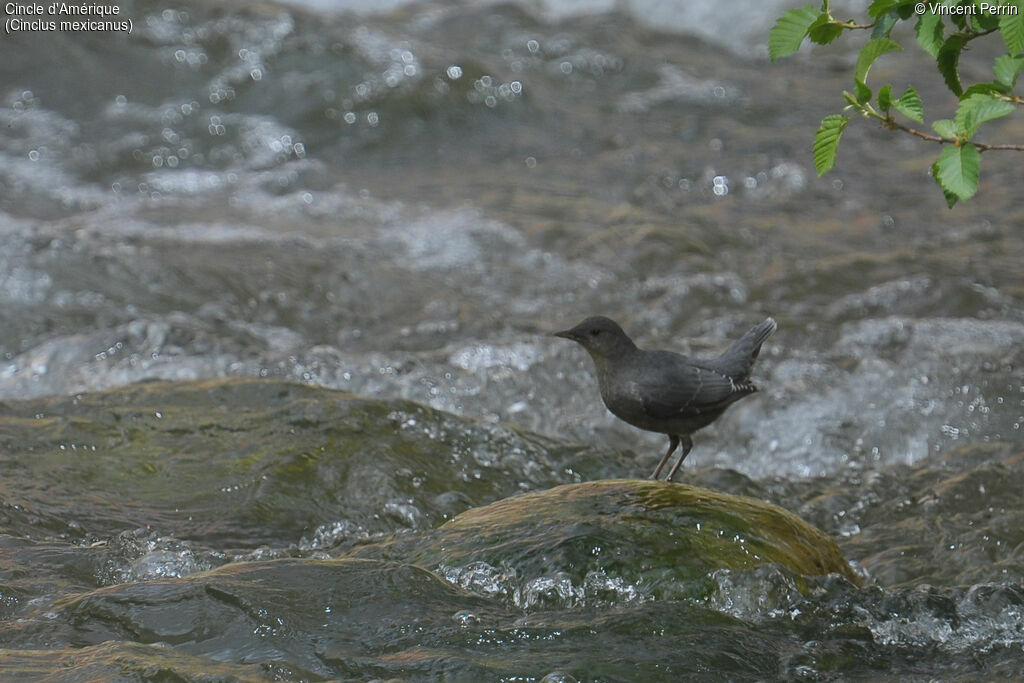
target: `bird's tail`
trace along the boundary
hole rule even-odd
[[[777,324],[771,317],[750,329],[743,337],[734,343],[714,361],[715,368],[737,381],[747,380],[762,345],[769,336],[777,330]]]

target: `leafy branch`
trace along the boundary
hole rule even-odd
[[[847,103],[845,110],[876,120],[887,129],[900,131],[944,147],[932,167],[932,174],[943,192],[950,207],[973,196],[978,188],[981,152],[996,150],[1024,151],[1024,144],[999,144],[980,142],[973,138],[983,124],[1008,115],[1024,105],[1024,99],[1012,92],[1024,66],[1024,0],[1000,0],[998,5],[977,0],[942,0],[930,3],[917,0],[873,0],[867,9],[871,22],[839,21],[832,16],[828,0],[824,0],[819,10],[810,5],[786,11],[773,27],[769,39],[769,53],[772,60],[795,53],[806,39],[820,45],[830,44],[846,30],[871,30],[870,36],[859,53],[854,75],[854,90],[842,92]],[[916,19],[914,33],[917,45],[933,58],[947,87],[960,100],[952,118],[932,121],[931,128],[935,134],[924,132],[902,122],[897,116],[924,125],[924,105],[916,90],[910,86],[896,98],[890,83],[873,92],[867,81],[871,67],[883,54],[904,49],[889,36],[898,22]],[[992,80],[963,87],[958,63],[970,42],[994,34],[1000,35],[1008,51],[994,60]],[[841,135],[852,118],[844,113],[825,116],[815,136],[813,148],[815,167],[820,177],[835,165]]]

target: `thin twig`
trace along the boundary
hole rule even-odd
[[[974,142],[970,142],[981,152],[993,150],[1024,151],[1024,145],[1018,144],[987,144]]]
[[[898,129],[918,137],[924,140],[941,144],[954,144],[958,141],[954,139],[946,138],[925,133],[899,123],[890,117],[883,120],[883,125],[891,129]],[[975,142],[969,142],[973,145],[981,152],[992,150],[1020,151],[1024,151],[1024,145],[1018,144],[991,144]]]

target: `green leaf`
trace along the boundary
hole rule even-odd
[[[953,34],[942,45],[936,58],[938,69],[943,77],[948,88],[959,97],[963,91],[958,72],[958,65],[961,52],[968,41],[962,34]]]
[[[788,10],[778,19],[769,36],[769,56],[772,61],[796,53],[813,23],[822,15],[810,5],[806,5],[800,8]]]
[[[943,42],[944,25],[940,15],[926,11],[920,17],[915,28],[915,36],[918,43],[924,50],[934,58],[936,58]]]
[[[1000,33],[1006,45],[1010,55],[1017,55],[1024,50],[1024,0],[1012,0],[1006,4],[1016,7],[1016,15],[1005,14],[1000,17],[999,26]]]
[[[877,97],[877,101],[880,108],[887,114],[892,107],[893,103],[892,96],[892,89],[891,85],[887,84],[880,89]]]
[[[873,18],[877,18],[882,15],[888,13],[901,4],[901,0],[874,0],[870,5],[868,9],[868,14]]]
[[[985,94],[973,94],[960,102],[954,117],[955,125],[964,137],[968,139],[974,135],[982,123],[1003,117],[1015,111],[1014,103]]]
[[[912,0],[907,1],[902,3],[895,9],[900,19],[905,20],[909,19],[916,11],[915,5]]]
[[[898,12],[894,10],[884,14],[876,19],[875,25],[871,34],[871,38],[888,38],[893,28],[900,19]]]
[[[857,80],[855,83],[855,94],[857,103],[862,105],[867,103],[871,100],[872,94],[872,90],[861,81]]]
[[[943,189],[943,194],[945,199],[947,203],[948,208],[952,209],[958,201],[957,197]],[[934,172],[934,166],[933,169]]]
[[[855,76],[855,81],[862,84],[866,82],[866,76],[872,65],[879,57],[889,51],[902,49],[898,44],[887,38],[876,38],[868,41],[861,50],[858,58]]]
[[[994,82],[987,82],[974,84],[967,88],[961,95],[961,99],[965,99],[971,95],[980,94],[988,95],[995,94],[1006,94],[1010,89],[1000,83]]]
[[[842,34],[843,29],[830,19],[827,14],[821,14],[815,22],[809,27],[807,35],[811,41],[817,44],[826,45],[834,41],[838,36]]]
[[[993,70],[997,81],[1009,88],[1013,88],[1024,64],[1024,56],[1013,56],[1008,54],[998,57],[995,61]]]
[[[923,104],[916,90],[912,87],[908,87],[900,97],[893,102],[893,107],[902,114],[908,118],[919,123],[923,123],[924,117]]]
[[[1002,17],[998,14],[993,12],[986,8],[987,11],[981,11],[979,7],[978,13],[971,16],[972,23],[976,26],[976,30],[983,31],[989,31],[996,30],[1001,22]],[[986,4],[991,8],[992,2],[987,2]],[[976,2],[975,7],[979,6],[981,2]]]
[[[951,140],[956,140],[958,137],[958,130],[954,121],[946,119],[933,121],[932,127],[940,137]]]
[[[973,196],[977,190],[979,178],[980,154],[973,144],[967,143],[960,146],[946,146],[932,167],[933,176],[946,195],[947,202],[951,208],[959,200],[966,200]]]
[[[834,165],[836,158],[841,134],[851,119],[843,115],[837,114],[825,117],[815,135],[813,149],[814,163],[819,177],[830,170]]]

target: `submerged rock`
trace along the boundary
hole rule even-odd
[[[678,484],[640,480],[569,481],[619,469],[615,453],[586,453],[508,426],[469,420],[406,401],[369,399],[320,388],[272,381],[235,379],[179,383],[151,382],[93,394],[0,404],[0,467],[19,474],[0,483],[0,588],[13,598],[0,607],[0,632],[7,675],[20,676],[48,670],[31,649],[45,647],[53,662],[100,677],[150,677],[154,668],[182,680],[206,680],[204,671],[225,679],[361,679],[399,677],[488,680],[569,670],[582,679],[715,671],[725,656],[731,670],[751,676],[776,667],[788,632],[740,622],[803,602],[819,583],[805,577],[832,574],[860,582],[830,538],[784,510],[757,500]]]
[[[209,683],[215,681],[231,681],[241,683],[262,683],[268,680],[296,680],[323,681],[329,678],[312,674],[294,666],[278,663],[225,663],[209,658],[195,657],[162,645],[147,645],[123,641],[109,641],[98,645],[80,648],[4,650],[0,655],[3,661],[3,675],[15,680],[44,680],[56,683],[78,683],[85,681],[169,680],[185,683]]]
[[[7,478],[0,489],[0,531],[28,537],[94,541],[142,526],[166,535],[223,549],[301,545],[312,551],[402,529],[430,528],[462,511],[520,492],[572,481],[575,476],[567,464],[577,450],[512,427],[459,417],[405,400],[362,398],[343,392],[285,382],[249,379],[219,379],[190,382],[148,382],[97,393],[0,403],[0,469],[19,475]]]
[[[720,493],[690,486],[642,480],[607,480],[567,485],[510,498],[464,512],[432,532],[416,536],[399,536],[387,542],[356,547],[350,555],[414,563],[435,570],[465,588],[488,595],[500,594],[520,607],[611,602],[665,598],[706,597],[713,588],[709,575],[718,569],[743,570],[775,563],[796,576],[838,574],[857,585],[861,582],[831,538],[783,509],[755,499]]]
[[[107,587],[62,600],[43,618],[33,619],[15,629],[0,623],[0,639],[30,648],[37,638],[47,642],[52,672],[56,661],[114,678],[152,679],[154,665],[162,666],[160,680],[258,680],[258,673],[272,680],[368,679],[416,670],[404,660],[424,658],[421,649],[446,648],[464,637],[465,625],[457,614],[471,614],[480,628],[513,621],[517,615],[456,588],[418,567],[360,560],[286,559],[230,565],[178,579],[166,579]],[[32,672],[43,667],[28,652],[20,652],[4,663],[5,676]],[[482,674],[483,670],[468,659],[448,665],[447,673],[464,678]],[[76,657],[71,649],[83,648]],[[423,664],[427,670],[438,662]]]
[[[398,533],[391,541],[357,547],[338,560],[299,558],[235,563],[179,578],[161,578],[100,588],[65,597],[20,620],[0,624],[0,638],[18,648],[32,648],[42,641],[59,662],[107,676],[146,676],[154,662],[180,680],[201,680],[204,662],[215,661],[220,677],[253,681],[259,676],[306,680],[403,676],[483,680],[519,674],[539,678],[565,664],[565,646],[578,652],[570,667],[585,678],[610,669],[616,672],[710,671],[723,655],[749,675],[773,666],[785,635],[767,616],[765,627],[738,642],[733,634],[760,622],[762,595],[781,590],[783,602],[801,605],[805,575],[837,574],[856,584],[860,581],[828,537],[784,510],[756,500],[665,482],[608,480],[565,486],[509,498],[464,513],[433,531]],[[25,650],[9,652],[8,673],[42,671],[41,662]],[[737,592],[756,596],[750,603],[725,609],[720,596],[738,597]],[[683,638],[678,649],[663,648],[667,632]],[[732,592],[722,590],[723,570],[736,585]],[[715,643],[715,656],[707,656],[707,643]]]
[[[421,568],[385,562],[352,559],[324,560],[292,559],[233,564],[182,578],[112,586],[68,597],[46,611],[20,622],[0,622],[0,640],[13,649],[0,650],[0,675],[3,679],[73,681],[104,679],[207,681],[234,680],[539,680],[552,671],[568,671],[579,680],[659,680],[716,671],[725,662],[744,679],[756,679],[761,672],[778,668],[791,626],[756,628],[727,615],[687,601],[654,601],[604,607],[526,613],[456,587]]]

